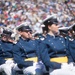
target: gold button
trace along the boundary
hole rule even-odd
[[[62,43],[64,43],[63,40]]]
[[[58,39],[61,40],[61,38]]]
[[[64,46],[65,46],[65,45],[64,44]]]
[[[52,42],[51,44],[53,44]]]
[[[50,43],[50,40],[49,41]]]

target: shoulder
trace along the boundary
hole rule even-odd
[[[70,41],[74,41],[74,38],[73,38],[69,36],[65,37],[65,39]]]

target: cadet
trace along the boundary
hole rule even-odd
[[[4,53],[3,53],[5,58],[10,58],[14,55],[12,53],[13,43],[10,41],[12,40],[11,37],[12,32],[10,31],[4,30],[2,36],[1,34],[1,38],[0,45]]]
[[[73,59],[75,63],[75,30],[74,28],[75,28],[75,25],[73,28],[72,28],[73,29],[69,31],[70,33],[69,42],[69,46],[70,52],[73,58]]]
[[[22,70],[23,68],[23,73],[26,74],[31,74],[42,75],[41,67],[39,65],[38,60],[41,60],[39,59],[38,58],[39,54],[39,50],[38,43],[36,40],[32,40],[31,31],[30,27],[28,26],[21,25],[21,26],[16,29],[20,32],[19,33],[21,36],[18,41],[14,46],[13,50],[14,60],[16,64],[17,62],[16,66],[15,64],[13,69],[16,71],[18,70]]]
[[[11,37],[12,32],[5,30],[4,29],[2,34],[1,34],[0,47],[0,72],[3,71],[7,74],[5,75],[12,75],[12,68],[13,64],[11,63],[14,63],[10,60],[4,60],[7,58],[11,58],[13,54],[12,53],[13,43],[12,43],[8,40],[12,38]]]
[[[48,17],[50,18],[46,18],[43,22],[43,23],[45,26],[45,28],[44,28],[47,33],[46,37],[40,44],[40,50],[41,58],[46,67],[49,68],[49,75],[75,75],[75,71],[74,70],[75,66],[73,64],[73,59],[71,55],[70,54],[68,46],[69,43],[67,39],[66,39],[62,36],[59,35],[59,29],[57,28],[59,28],[57,19],[53,17]]]

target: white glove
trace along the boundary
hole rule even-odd
[[[10,64],[14,63],[14,61],[9,59],[4,63],[6,64]]]

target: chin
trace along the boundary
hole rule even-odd
[[[28,39],[29,39],[29,37],[25,37]]]

